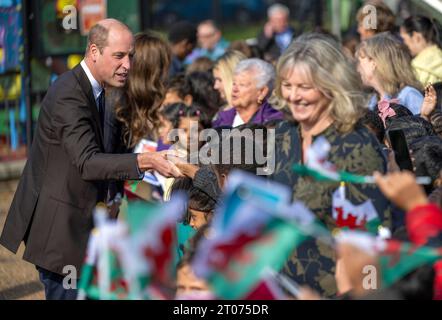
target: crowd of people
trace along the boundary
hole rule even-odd
[[[121,201],[128,192],[125,181],[143,179],[144,172],[153,172],[163,179],[161,201],[167,201],[177,193],[185,193],[188,197],[186,213],[177,224],[177,240],[176,297],[190,297],[192,292],[211,292],[211,283],[192,271],[192,260],[202,238],[209,237],[212,222],[222,205],[231,172],[241,170],[290,189],[292,200],[301,201],[331,234],[338,235],[344,229],[367,230],[361,225],[340,225],[333,212],[335,192],[342,184],[338,181],[325,181],[293,170],[294,166],[309,164],[313,146],[324,137],[329,142],[328,161],[334,165],[334,171],[375,178],[371,183],[345,183],[345,199],[356,207],[370,200],[385,232],[376,236],[439,249],[442,245],[442,56],[439,24],[427,16],[412,16],[398,24],[394,13],[379,0],[365,4],[377,8],[377,28],[365,24],[371,11],[361,8],[357,15],[359,40],[345,43],[327,32],[299,33],[289,25],[290,12],[284,5],[274,4],[268,10],[268,19],[254,46],[245,41],[227,42],[220,29],[211,19],[196,26],[184,21],[171,26],[167,40],[149,31],[133,36],[127,26],[113,18],[101,21],[90,31],[86,53],[82,63],[59,78],[49,90],[43,102],[31,151],[1,236],[0,243],[15,253],[23,240],[26,246],[24,259],[36,265],[48,299],[74,299],[77,291],[63,288],[63,267],[70,264],[80,270],[85,257],[88,238],[93,225],[92,212],[97,202],[107,203],[111,217],[118,219]],[[387,288],[373,290],[363,287],[364,265],[376,265],[377,256],[363,245],[342,239],[336,246],[324,244],[321,239],[310,237],[292,251],[279,272],[301,288],[294,298],[287,292],[287,298],[306,299],[442,299],[442,266],[440,261],[420,265]],[[272,170],[259,170],[269,164],[258,161],[255,150],[250,154],[247,145],[256,147],[275,161]],[[204,163],[199,155],[208,146],[212,146],[210,157],[217,155],[218,162]],[[148,139],[156,149],[135,154],[134,148]],[[217,134],[217,143],[200,138],[208,128]],[[423,188],[416,177],[429,179]],[[265,132],[262,138],[245,132]],[[239,135],[242,145],[238,148],[234,141]]]

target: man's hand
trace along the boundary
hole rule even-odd
[[[389,199],[398,206],[406,211],[409,211],[419,205],[424,205],[428,203],[428,200],[421,186],[416,183],[414,175],[406,170],[401,172],[396,172],[383,176],[379,172],[375,172],[374,176],[376,183],[387,198]]]
[[[274,33],[272,24],[269,22],[267,22],[264,26],[264,33],[265,37],[269,39],[273,37],[273,33]]]
[[[166,177],[178,177],[182,176],[182,175],[178,168],[172,163],[166,159],[166,154],[159,152],[151,152],[147,153],[141,153],[137,155],[138,168],[142,171],[154,170]]]

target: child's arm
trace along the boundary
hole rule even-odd
[[[211,166],[205,166],[199,167],[195,165],[187,163],[177,163],[176,165],[183,175],[193,179],[193,185],[200,190],[205,193],[216,202],[217,202],[222,193],[222,191],[219,186],[218,180],[216,175],[210,167]]]

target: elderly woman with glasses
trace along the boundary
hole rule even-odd
[[[231,103],[233,108],[220,112],[213,122],[213,127],[236,127],[245,123],[262,124],[275,120],[279,120],[283,118],[283,114],[272,107],[267,100],[272,91],[275,77],[275,72],[272,65],[260,59],[253,58],[240,61],[235,68],[233,82],[231,97]]]

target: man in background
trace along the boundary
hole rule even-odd
[[[257,41],[257,46],[260,50],[265,60],[271,63],[276,61],[285,49],[287,49],[295,35],[294,29],[289,24],[290,10],[284,5],[276,3],[269,7],[267,12],[268,20],[262,31],[258,36]]]

